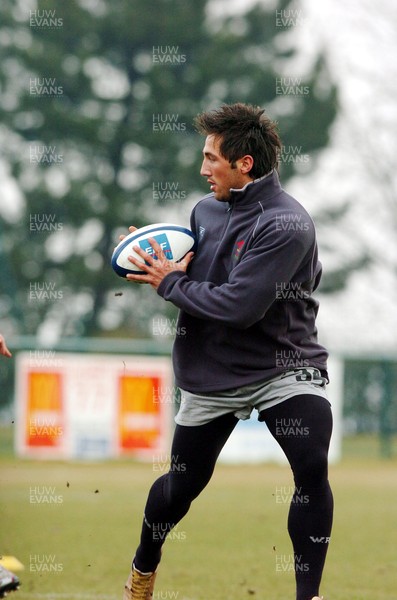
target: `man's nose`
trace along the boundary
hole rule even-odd
[[[204,159],[201,166],[200,173],[201,176],[206,176],[207,178],[210,174],[210,170],[209,172],[207,161]]]

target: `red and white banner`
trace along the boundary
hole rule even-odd
[[[49,350],[18,354],[16,373],[16,450],[18,455],[40,458],[85,458],[92,459],[112,457],[128,454],[141,458],[150,458],[155,454],[169,451],[174,405],[171,362],[168,358],[159,357],[58,353]]]

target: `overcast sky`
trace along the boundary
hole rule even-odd
[[[366,249],[374,259],[374,265],[364,272],[354,274],[345,292],[323,300],[319,324],[324,326],[326,338],[331,347],[342,350],[347,347],[369,352],[396,351],[397,311],[397,178],[396,162],[397,150],[397,3],[392,0],[355,0],[343,5],[331,0],[302,0],[302,8],[306,23],[296,31],[308,57],[314,48],[322,48],[326,53],[331,76],[339,85],[341,110],[335,125],[331,147],[325,152],[310,183],[301,182],[296,186],[314,206],[318,196],[324,202],[338,204],[350,199],[351,207],[339,231],[318,232],[336,241],[334,257],[323,256],[324,268],[338,256],[353,255],[358,249]]]
[[[368,251],[375,263],[368,269],[353,274],[346,289],[341,293],[321,297],[319,326],[323,341],[336,351],[356,350],[362,352],[397,353],[397,207],[397,2],[393,0],[351,0],[347,3],[333,0],[302,0],[282,16],[294,26],[280,37],[280,45],[298,44],[299,54],[287,67],[286,76],[304,76],[321,50],[325,54],[331,79],[338,84],[340,107],[339,115],[332,129],[331,145],[316,160],[314,172],[308,177],[298,177],[288,183],[288,187],[315,217],[324,207],[341,206],[348,201],[351,208],[336,228],[318,227],[320,255],[325,271],[354,259]],[[213,0],[212,16],[241,11],[256,3],[252,0],[242,3],[225,0]],[[262,0],[263,4],[274,8],[276,19],[276,5],[270,0]]]

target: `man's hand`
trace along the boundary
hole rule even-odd
[[[185,272],[195,253],[190,252],[179,262],[175,262],[167,259],[159,244],[152,238],[148,239],[157,257],[157,259],[138,246],[134,246],[133,249],[137,254],[143,258],[145,262],[143,263],[132,256],[128,256],[128,260],[142,271],[147,273],[143,275],[137,275],[129,274],[125,277],[131,281],[142,283],[149,283],[155,289],[157,289],[164,277],[173,271],[180,271]]]
[[[129,232],[132,233],[137,230],[137,228],[133,226],[129,226]],[[119,237],[119,239],[121,242],[124,238],[125,240],[126,235],[121,234]]]
[[[0,354],[1,354],[7,357],[11,357],[12,355],[8,348],[7,349],[6,343],[3,336],[0,333]]]

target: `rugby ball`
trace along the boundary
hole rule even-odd
[[[157,259],[152,247],[149,242],[149,238],[154,238],[163,250],[167,259],[177,262],[181,260],[190,251],[194,251],[196,246],[196,240],[194,235],[191,230],[181,226],[169,223],[157,223],[140,228],[128,235],[118,244],[113,253],[111,261],[112,268],[121,277],[126,277],[127,274],[144,274],[145,272],[140,269],[128,260],[128,256],[132,256],[144,264],[144,260],[133,250],[133,246],[139,246],[150,255]]]

